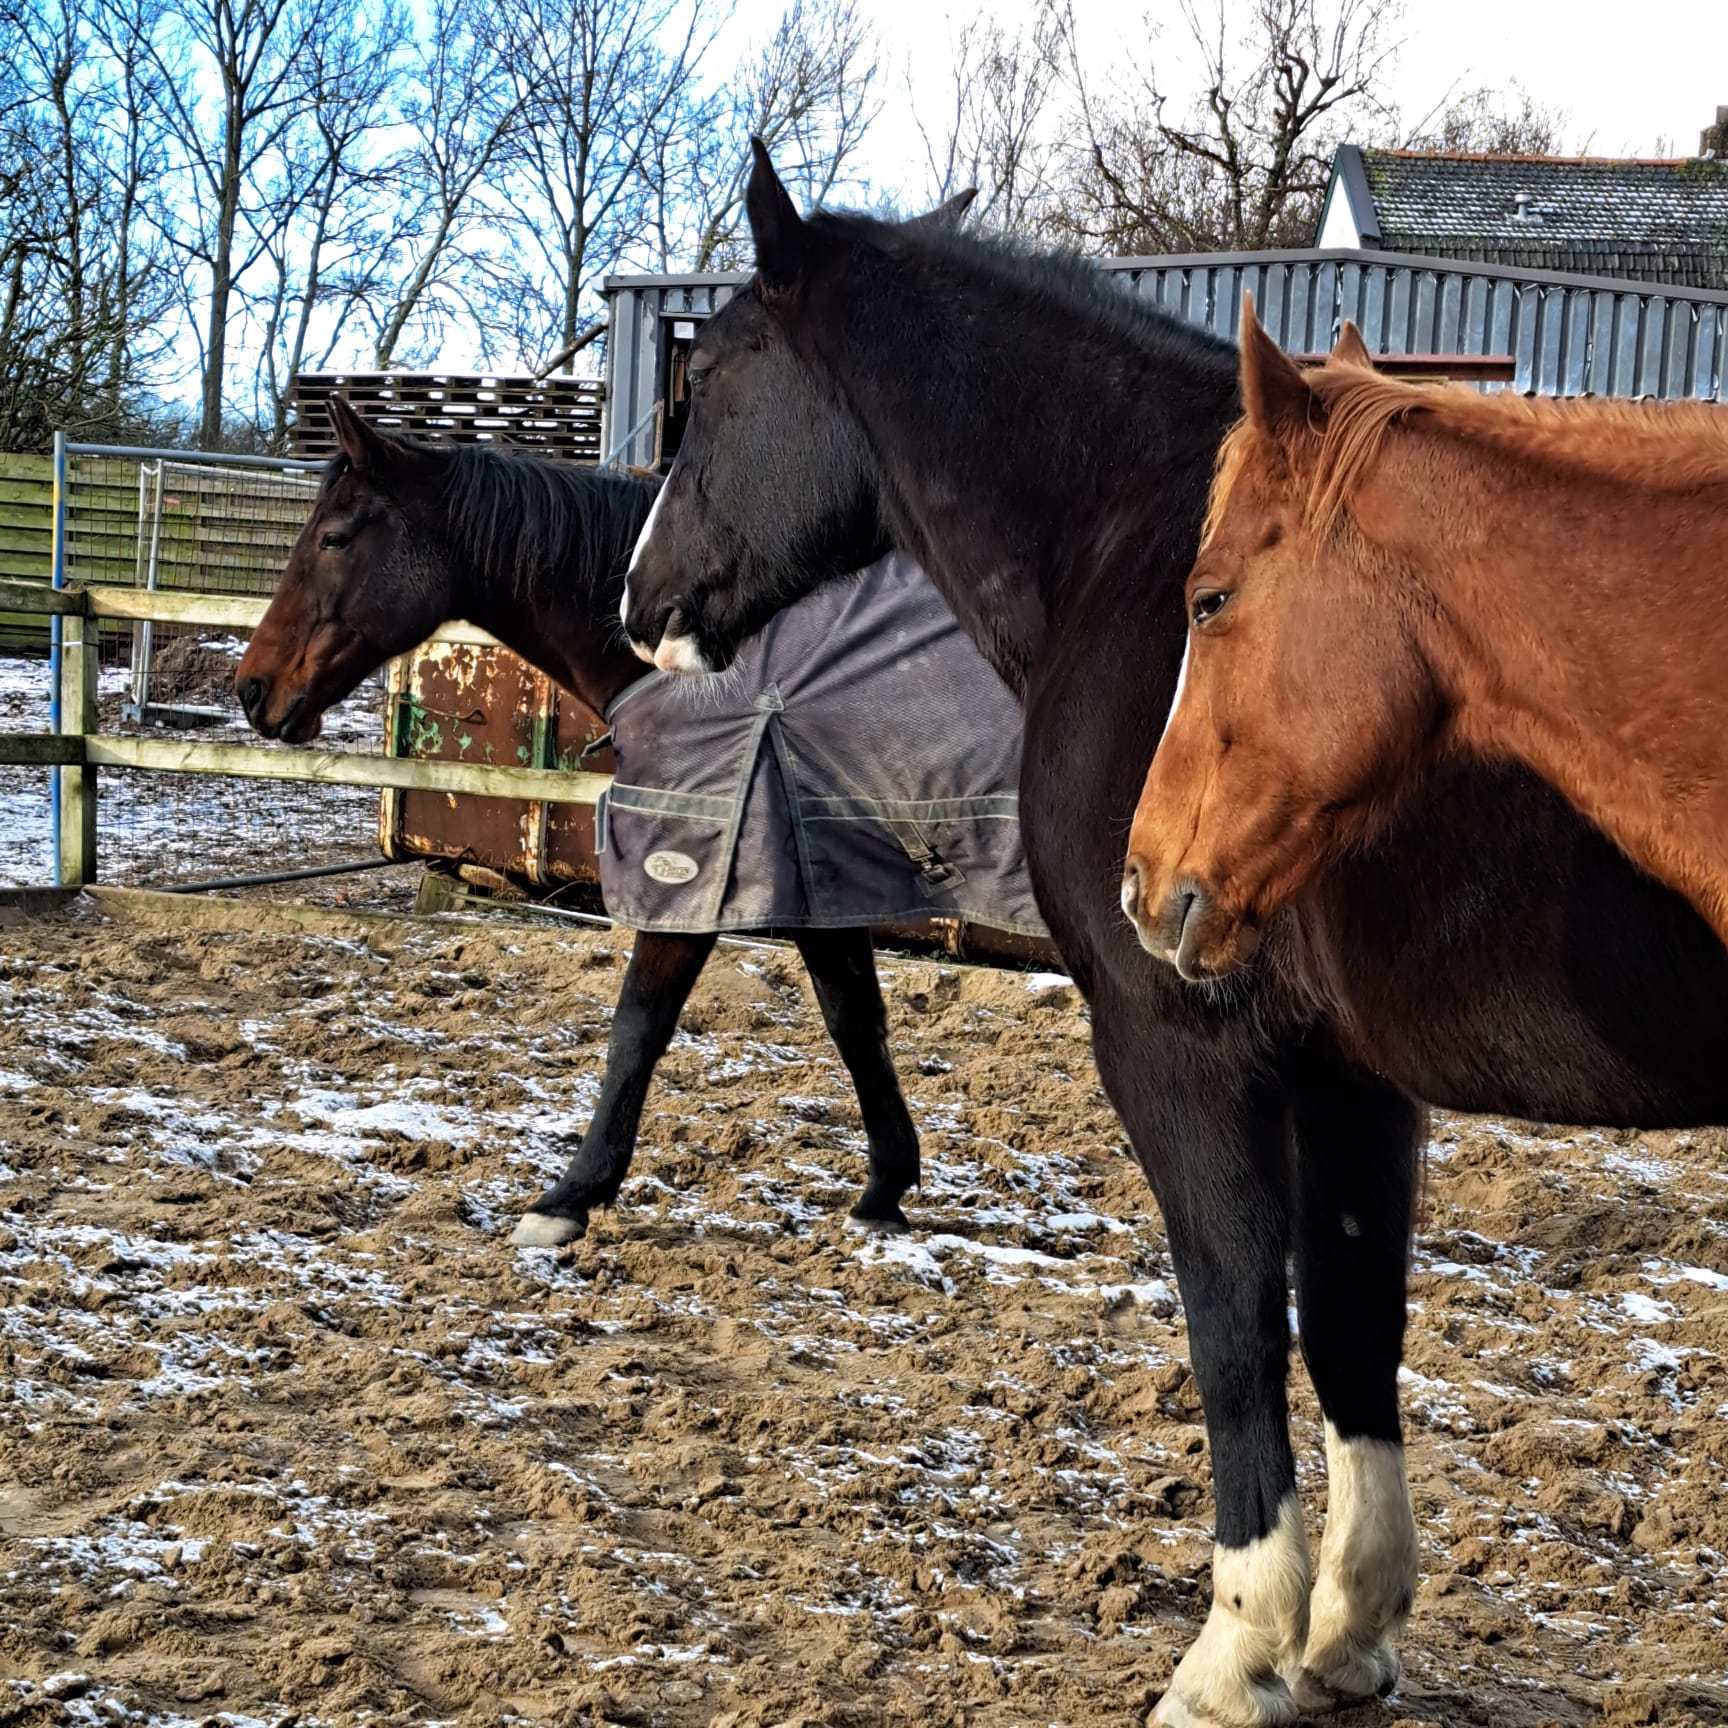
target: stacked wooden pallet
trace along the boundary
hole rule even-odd
[[[600,418],[605,385],[596,379],[440,373],[323,373],[298,375],[293,386],[295,454],[319,459],[334,454],[337,443],[326,403],[337,393],[380,429],[428,439],[489,442],[567,461],[593,463],[600,459]]]

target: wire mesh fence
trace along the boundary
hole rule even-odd
[[[55,840],[49,796],[49,769],[0,765],[0,886],[38,886],[53,882]],[[49,691],[48,660],[45,650],[0,652],[0,734],[44,733],[49,725]]]
[[[159,887],[221,877],[364,859],[378,855],[380,794],[372,788],[130,768],[103,770],[96,816],[101,880],[120,885]],[[130,631],[103,633],[97,705],[99,731],[114,737],[180,735],[212,743],[257,744],[232,694],[233,672],[244,646],[244,633],[159,625],[149,661],[158,700],[141,717],[132,704],[136,666]],[[0,886],[41,886],[55,880],[49,769],[0,765]],[[0,734],[41,733],[49,727],[50,663],[45,652],[0,652]],[[385,753],[385,700],[380,678],[373,678],[330,713],[319,747],[373,756]]]
[[[89,456],[73,464],[68,499],[65,571],[68,582],[120,580],[148,590],[268,596],[319,491],[320,475],[302,469],[216,466],[154,453],[139,457]],[[111,882],[156,886],[376,856],[378,846],[378,793],[366,788],[269,782],[232,776],[131,770],[104,774],[98,810],[98,846],[102,877]],[[98,729],[112,735],[176,733],[211,743],[256,743],[234,696],[234,677],[249,631],[140,621],[102,633]],[[375,677],[329,715],[319,747],[380,755],[386,746],[381,680]]]
[[[268,595],[319,490],[320,476],[299,465],[229,467],[171,452],[142,450],[123,454],[72,454],[67,461],[64,572],[67,581],[217,593]]]

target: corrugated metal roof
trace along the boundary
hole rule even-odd
[[[1104,263],[1128,288],[1190,322],[1234,340],[1244,289],[1254,293],[1259,314],[1277,341],[1294,353],[1330,349],[1346,316],[1356,321],[1373,353],[1507,355],[1516,360],[1514,389],[1524,393],[1728,400],[1728,291],[1674,290],[1648,283],[1380,251],[1310,250],[1122,259]],[[653,456],[652,413],[658,390],[665,324],[675,317],[703,317],[730,298],[743,274],[614,278],[604,285],[613,313],[608,343],[606,449],[615,449],[647,418],[647,428],[629,440],[622,459],[642,463]]]

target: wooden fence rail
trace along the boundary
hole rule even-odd
[[[309,747],[227,744],[100,733],[96,714],[97,622],[108,618],[243,629],[255,627],[269,602],[261,598],[113,588],[52,588],[0,579],[0,611],[62,617],[61,728],[58,733],[0,735],[0,766],[47,766],[60,774],[59,827],[55,839],[59,883],[78,887],[96,880],[97,771],[135,769],[480,796],[558,803],[594,804],[611,781],[608,775],[484,763],[333,752]],[[493,646],[494,638],[472,626],[456,625],[440,630],[432,640]]]

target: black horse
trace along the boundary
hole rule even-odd
[[[1141,951],[1117,904],[1127,824],[1172,699],[1185,633],[1182,600],[1219,439],[1237,414],[1235,350],[1125,295],[1085,264],[833,213],[800,220],[759,145],[748,199],[758,274],[701,332],[692,356],[693,418],[631,572],[625,619],[639,652],[691,669],[723,668],[741,638],[814,584],[896,547],[920,562],[1024,706],[1021,822],[1039,905],[1092,1009],[1096,1062],[1164,1211],[1208,1423],[1218,1503],[1212,1610],[1157,1713],[1159,1723],[1273,1724],[1387,1689],[1398,1674],[1393,1643],[1411,1607],[1417,1556],[1396,1399],[1423,1100],[1459,1109],[1647,1127],[1728,1121],[1728,955],[1688,906],[1641,874],[1543,784],[1522,772],[1468,763],[1442,772],[1384,841],[1342,866],[1272,930],[1247,984],[1194,989]],[[1286,1254],[1293,1255],[1301,1344],[1328,1423],[1329,1518],[1312,1590],[1287,1425]]]
[[[254,728],[301,743],[317,735],[323,713],[378,667],[455,618],[478,624],[597,711],[643,674],[617,623],[624,567],[660,488],[655,481],[583,470],[472,446],[429,447],[386,436],[335,398],[331,408],[341,447],[235,676],[238,697]],[[566,1173],[517,1224],[517,1244],[554,1246],[582,1236],[590,1209],[613,1201],[628,1171],[648,1086],[717,936],[638,932],[612,1021],[604,1081],[592,1120]],[[809,973],[825,1024],[856,1086],[868,1143],[868,1180],[850,1215],[868,1227],[905,1228],[900,1199],[919,1177],[919,1143],[889,1055],[885,1013],[867,929],[800,929],[792,935]]]

